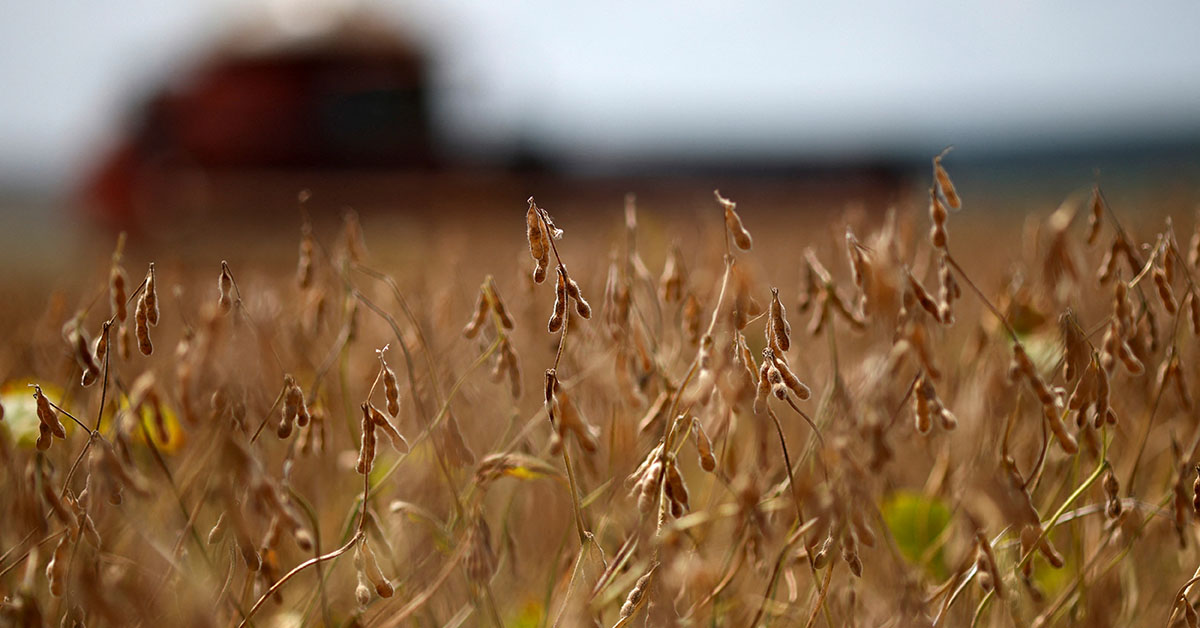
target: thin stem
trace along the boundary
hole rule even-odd
[[[832,560],[826,571],[826,574],[813,609],[806,624],[806,628],[812,628],[816,625],[817,618],[823,605],[829,589],[833,572],[837,562]]]
[[[794,481],[793,469],[785,438],[781,424],[775,412],[774,412],[767,403],[767,413],[773,421],[776,428],[788,473],[788,480],[796,510],[797,518],[797,525],[803,525],[804,521],[800,500]]]
[[[991,311],[1013,339],[1014,343],[1021,345],[1018,335],[1015,330],[1010,324],[1007,319],[974,282],[970,278],[947,249],[946,254],[946,258],[949,264],[956,270],[959,275],[978,297],[985,306]]]
[[[1107,441],[1100,463],[1090,476],[1070,494],[1050,519],[1042,523],[1042,531],[1027,552],[1023,554],[1021,559],[1014,568],[1014,572],[1019,571],[1032,557],[1038,551],[1038,547],[1041,542],[1055,526],[1071,504],[1098,480],[1109,467],[1106,453],[1107,447]],[[982,597],[971,626],[976,626],[987,603],[994,594],[994,589]]]
[[[267,336],[263,334],[261,329],[246,310],[239,286],[227,262],[223,259],[221,263],[222,268],[229,276],[236,296],[234,304],[239,314],[249,323],[252,333],[268,348],[276,363],[281,373],[286,373],[286,369],[272,342]]]
[[[87,433],[91,434],[92,430],[89,428],[81,421],[70,413],[51,401],[43,395],[49,405],[55,410],[71,419],[76,424]]]
[[[312,527],[313,545],[313,551],[318,557],[321,553],[321,536],[319,520],[315,510],[309,502],[289,486],[285,487],[291,497],[301,508],[309,520]],[[316,564],[318,586],[323,620],[326,626],[334,625],[329,611],[325,579],[321,564]]]
[[[274,401],[265,414],[262,420],[249,441],[252,445],[256,441],[273,413],[285,396],[286,391],[286,387],[282,387]]]
[[[402,625],[404,621],[423,606],[452,573],[457,564],[462,560],[468,544],[460,542],[455,552],[447,561],[442,570],[426,588],[414,597],[401,609],[388,617],[388,621],[381,624],[381,628],[394,628]]]
[[[111,350],[106,350],[103,371],[103,377],[100,402],[93,432],[98,434],[101,426],[107,391],[109,380]],[[103,332],[105,336],[105,342],[108,343],[111,326],[111,323],[105,322]]]
[[[561,452],[568,479],[568,483],[577,533],[581,544],[581,550],[591,538],[583,519],[578,487],[572,463],[568,451],[568,444],[563,441]]]
[[[1144,429],[1141,435],[1136,456],[1127,481],[1125,485],[1132,495],[1135,478],[1147,444],[1150,432],[1153,427],[1155,417],[1163,395],[1168,384],[1165,378],[1158,389],[1148,413]],[[1183,313],[1178,311],[1173,319],[1171,334],[1173,344],[1177,336],[1179,321]],[[1172,345],[1168,358],[1170,357],[1170,353],[1178,353],[1176,348]]]
[[[788,405],[799,415],[806,421],[813,431],[818,440],[823,446],[824,442],[823,437],[819,429],[812,418],[807,413],[800,409],[789,394],[785,399]]]
[[[28,557],[32,550],[28,548],[23,554],[7,566],[0,570],[0,578],[1,578],[21,563]],[[67,531],[65,528],[54,533],[50,534],[39,541],[35,545],[39,547],[65,534]]]
[[[259,598],[244,617],[238,628],[242,628],[262,605],[292,577],[307,567],[319,564],[324,561],[333,559],[343,554],[360,541],[366,538],[367,503],[370,491],[370,473],[363,473],[363,491],[361,497],[358,522],[355,533],[343,546],[327,554],[317,556],[301,563],[295,567],[277,581],[266,591]]]
[[[303,570],[318,563],[336,558],[349,550],[363,537],[364,533],[360,530],[343,546],[327,554],[315,557],[301,563],[288,572],[277,581],[258,599],[238,625],[238,628],[243,628],[262,605],[291,578]]]
[[[1041,612],[1034,621],[1033,626],[1045,626],[1069,599],[1073,597],[1076,589],[1082,584],[1088,570],[1092,568],[1101,556],[1102,551],[1112,540],[1118,529],[1114,526],[1095,549],[1092,555],[1081,568],[1071,582],[1051,605]]]

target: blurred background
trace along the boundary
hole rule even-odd
[[[981,4],[939,1],[826,3],[614,2],[590,6],[541,0],[496,3],[477,0],[171,0],[111,0],[105,3],[6,2],[0,16],[0,224],[10,236],[5,260],[40,249],[80,230],[209,228],[216,218],[286,215],[293,236],[297,189],[313,190],[313,208],[427,212],[520,210],[531,192],[552,207],[606,204],[616,209],[627,190],[665,206],[710,202],[713,187],[796,211],[840,210],[848,201],[879,207],[922,194],[930,157],[949,144],[957,147],[946,160],[970,205],[973,196],[999,205],[1014,195],[1060,197],[1100,176],[1113,199],[1194,201],[1200,154],[1200,5],[1192,1],[1052,3],[1017,0]]]

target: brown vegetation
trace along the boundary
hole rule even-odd
[[[666,221],[645,228],[631,196],[616,238],[582,237],[531,198],[524,209],[529,263],[484,267],[464,248],[422,242],[419,263],[381,271],[367,249],[390,245],[349,212],[337,237],[303,222],[296,270],[277,272],[214,256],[201,275],[151,263],[140,285],[127,283],[125,239],[74,315],[56,298],[40,319],[5,332],[0,389],[0,619],[12,625],[735,626],[1198,625],[1189,573],[1197,563],[1200,431],[1192,415],[1199,313],[1200,228],[1183,253],[1170,218],[1159,227],[1125,225],[1097,186],[1015,230],[988,233],[941,163],[946,152],[933,159],[927,210],[846,216],[792,236],[793,248],[771,248],[785,219],[757,220],[721,194],[697,217],[711,238]]]

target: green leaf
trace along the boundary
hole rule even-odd
[[[943,500],[908,491],[900,491],[891,495],[882,507],[882,515],[902,554],[910,561],[924,566],[934,578],[943,579],[949,575],[941,548],[931,552],[934,543],[946,528],[950,520],[950,510]]]
[[[1061,592],[1064,587],[1071,582],[1079,572],[1078,557],[1075,552],[1065,550],[1070,549],[1063,546],[1061,541],[1054,544],[1064,556],[1064,564],[1062,568],[1055,569],[1045,560],[1040,552],[1036,552],[1032,559],[1033,563],[1033,581],[1045,596],[1054,596]]]
[[[544,609],[540,602],[533,601],[526,602],[517,615],[509,619],[505,624],[511,628],[537,628],[541,625],[544,614]]]

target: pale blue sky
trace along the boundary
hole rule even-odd
[[[602,2],[450,0],[381,0],[364,3],[403,25],[434,54],[441,128],[460,146],[503,148],[522,136],[569,163],[600,164],[633,156],[779,154],[833,157],[862,154],[923,154],[949,143],[985,150],[1106,138],[1200,136],[1200,4],[1194,0],[1062,2],[1024,0],[988,2],[867,0],[858,2]],[[289,15],[290,0],[108,0],[4,2],[0,20],[0,182],[53,188],[73,179],[110,137],[125,108],[227,29],[252,15]],[[306,21],[289,17],[297,29]]]

